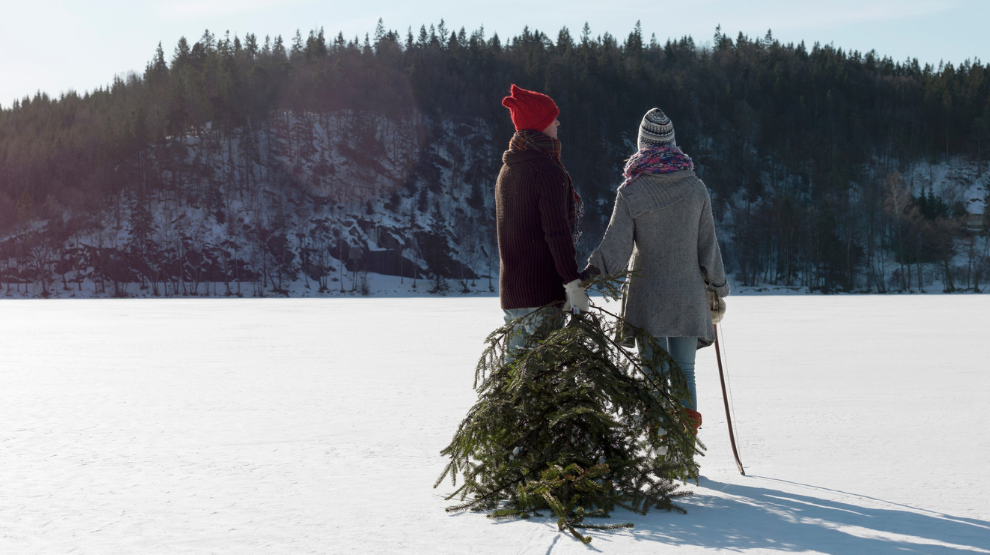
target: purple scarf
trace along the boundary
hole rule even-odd
[[[664,145],[644,148],[635,153],[626,163],[623,173],[624,180],[620,187],[624,187],[643,174],[658,174],[669,173],[684,170],[694,170],[693,161],[677,147]]]

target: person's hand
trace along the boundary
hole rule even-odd
[[[598,268],[592,265],[588,265],[585,269],[580,272],[580,278],[583,284],[585,284],[602,273]]]
[[[575,308],[584,312],[590,310],[590,300],[582,285],[581,279],[576,279],[564,285],[567,300],[564,305],[562,311],[567,312]]]
[[[713,324],[717,324],[721,322],[726,310],[726,305],[725,300],[718,296],[718,295],[715,291],[707,290],[710,311]]]

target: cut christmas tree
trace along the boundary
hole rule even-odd
[[[558,526],[586,543],[591,540],[577,529],[626,527],[632,524],[588,524],[586,518],[608,518],[617,506],[644,515],[650,508],[684,512],[673,500],[689,493],[679,490],[678,480],[698,479],[698,466],[693,458],[703,452],[681,402],[690,397],[684,376],[668,353],[644,330],[637,330],[617,316],[596,305],[579,315],[561,313],[559,305],[550,305],[492,332],[476,369],[475,388],[480,397],[460,425],[450,445],[441,452],[451,458],[435,486],[449,476],[457,489],[446,498],[460,501],[447,510],[488,510],[491,517],[528,517],[546,509],[558,518]],[[591,283],[609,298],[619,298],[619,276],[600,276]],[[621,344],[624,335],[631,335],[639,342],[650,345],[653,355],[646,359]],[[527,322],[537,327],[523,345],[510,351],[510,340]]]

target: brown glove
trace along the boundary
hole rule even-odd
[[[726,310],[726,304],[724,299],[720,298],[716,292],[708,289],[708,297],[712,320],[713,324],[717,324],[721,322]]]

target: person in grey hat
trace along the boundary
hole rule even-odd
[[[730,293],[716,236],[709,193],[705,185],[695,174],[692,160],[677,147],[672,121],[660,110],[655,108],[646,113],[639,128],[637,152],[628,160],[623,173],[624,180],[618,189],[613,214],[601,243],[589,259],[584,275],[609,274],[631,269],[637,272],[625,283],[622,317],[634,327],[644,329],[656,338],[678,364],[687,379],[692,399],[684,405],[696,428],[701,426],[701,415],[698,411],[694,369],[696,349],[712,344],[715,338],[713,323],[721,318],[725,305],[722,299]],[[637,345],[645,359],[652,355],[642,345]]]

